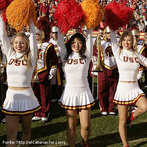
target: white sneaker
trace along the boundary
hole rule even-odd
[[[101,112],[101,115],[105,116],[108,115],[108,112]]]
[[[38,121],[41,120],[41,117],[35,116],[31,119],[34,121]]]
[[[1,121],[1,123],[6,123],[6,119],[4,117]]]
[[[131,113],[135,112],[137,109],[137,107],[132,107]]]
[[[109,112],[109,115],[115,115],[116,113],[112,111],[113,112]]]
[[[43,117],[41,118],[43,122],[47,122],[48,121],[48,117]]]

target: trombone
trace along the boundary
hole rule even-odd
[[[95,72],[99,72],[103,71],[101,67],[101,64],[100,61],[101,63],[100,58],[101,50],[100,52],[101,44],[101,38],[100,40],[101,34],[98,34],[96,40],[97,56],[97,63],[96,68],[92,71]]]

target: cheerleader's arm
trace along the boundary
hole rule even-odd
[[[86,32],[86,55],[90,58],[92,58],[93,50],[92,36],[92,29],[87,29]]]
[[[119,48],[117,42],[116,34],[112,29],[111,32],[111,39],[112,47],[112,51],[115,57],[116,55],[117,57],[118,51],[119,53]]]
[[[37,54],[37,45],[36,34],[35,27],[33,22],[31,22],[30,27],[30,35],[29,39],[30,41],[30,45],[31,59],[32,65],[36,66],[35,65]]]
[[[57,44],[59,51],[59,55],[62,61],[63,62],[64,62],[64,58],[66,54],[66,48],[64,42],[64,35],[60,33],[60,30],[58,30]]]
[[[135,52],[135,54],[137,57],[136,61],[140,63],[142,65],[147,68],[147,58],[137,52]]]
[[[2,51],[7,57],[8,54],[11,50],[11,46],[8,36],[7,38],[6,27],[3,21],[2,17],[0,17],[0,38],[2,45]]]

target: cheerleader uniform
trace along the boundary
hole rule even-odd
[[[114,98],[114,102],[117,104],[124,105],[135,105],[135,104],[138,100],[140,97],[145,95],[144,93],[139,87],[137,79],[138,70],[140,66],[140,64],[144,66],[147,66],[147,58],[146,58],[140,54],[131,50],[128,50],[122,49],[121,53],[120,50],[117,44],[116,36],[114,32],[112,31],[111,31],[112,49],[113,53],[115,57],[119,72],[119,80]],[[131,81],[133,82],[130,82]]]
[[[95,104],[94,99],[90,90],[87,77],[88,76],[88,72],[89,66],[92,56],[92,48],[93,50],[92,44],[92,40],[91,35],[92,37],[92,32],[91,30],[87,30],[86,50],[85,55],[86,55],[86,59],[81,58],[79,54],[80,53],[72,52],[72,53],[68,58],[66,62],[65,61],[64,59],[66,54],[66,49],[64,43],[64,37],[62,34],[58,33],[58,42],[59,54],[61,58],[63,65],[63,69],[66,83],[65,84],[65,88],[63,93],[59,101],[59,104],[64,108],[70,110],[78,110],[87,109],[94,105]]]
[[[5,28],[2,18],[0,18],[0,38],[2,42],[3,48],[2,52],[6,55],[7,59],[7,67],[6,71],[7,73],[7,77],[8,87],[30,87],[30,88],[25,89],[21,90],[16,90],[8,88],[7,92],[6,93],[6,97],[3,106],[2,112],[3,112],[8,115],[23,115],[30,114],[40,109],[40,106],[35,96],[31,87],[31,83],[32,76],[35,65],[37,54],[37,50],[35,32],[35,28],[33,24],[31,24],[30,41],[30,53],[29,55],[31,59],[31,65],[28,66],[27,64],[27,60],[25,59],[23,55],[25,53],[18,53],[14,51],[11,47],[11,45],[6,35]]]

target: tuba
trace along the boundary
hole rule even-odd
[[[100,61],[101,63],[100,58],[101,50],[100,52],[101,44],[101,38],[100,40],[101,34],[98,34],[96,40],[97,56],[97,63],[96,68],[92,71],[95,72],[99,72],[103,71],[101,67],[101,64]]]

